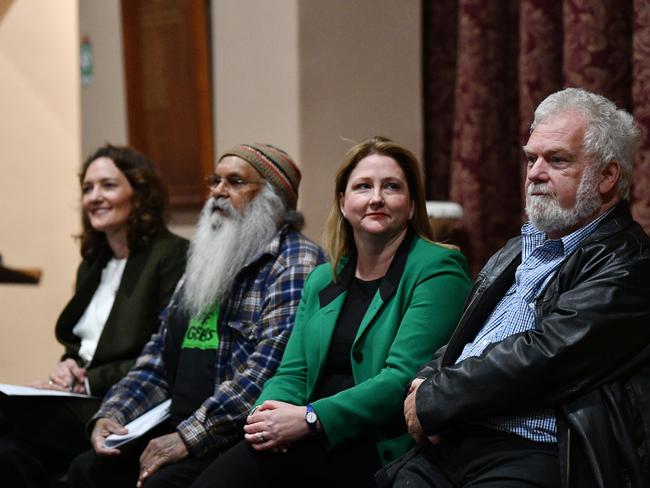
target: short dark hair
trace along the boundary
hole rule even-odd
[[[97,150],[84,161],[79,176],[82,185],[88,167],[97,159],[104,157],[109,158],[128,180],[133,190],[132,209],[127,222],[127,239],[129,250],[133,252],[147,245],[153,237],[165,225],[167,201],[167,194],[153,163],[147,156],[128,146],[115,146],[108,144]],[[84,259],[93,259],[104,250],[108,250],[108,243],[104,232],[93,229],[87,216],[82,209],[82,222],[83,230],[79,237],[81,242],[81,254]]]

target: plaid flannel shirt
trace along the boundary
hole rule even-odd
[[[200,456],[212,450],[221,450],[231,445],[242,437],[242,426],[265,381],[274,374],[279,364],[293,324],[305,280],[312,269],[326,260],[321,249],[298,232],[285,227],[274,238],[259,257],[243,268],[237,277],[231,295],[222,307],[219,325],[219,344],[216,352],[214,393],[190,416],[176,427],[193,456]],[[167,308],[162,314],[160,331],[151,338],[128,375],[110,389],[94,418],[111,418],[124,425],[170,397],[163,355],[169,310],[178,305],[178,291],[183,283],[182,278]]]

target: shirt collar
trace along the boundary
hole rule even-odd
[[[267,255],[275,257],[279,254],[280,250],[282,237],[287,230],[289,226],[285,224],[285,225],[278,229],[275,235],[267,245],[256,255],[249,261],[244,265],[242,269],[244,269],[252,265],[257,262],[263,257]]]
[[[549,239],[545,232],[539,230],[529,221],[524,224],[521,229],[522,239],[522,245],[529,247],[535,248],[548,242],[556,242],[562,249],[562,254],[567,255],[574,251],[586,237],[587,237],[597,228],[600,223],[613,209],[613,207],[598,217],[584,226],[567,235],[555,240]]]

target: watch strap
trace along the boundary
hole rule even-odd
[[[306,404],[306,411],[305,420],[309,429],[310,434],[318,434],[318,420],[316,412],[311,404]]]

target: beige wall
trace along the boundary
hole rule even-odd
[[[92,82],[81,87],[82,153],[84,158],[91,154],[95,149],[108,142],[114,144],[126,144],[128,140],[127,130],[126,99],[123,59],[120,0],[79,0],[79,29],[81,36],[88,35],[91,41],[94,60],[94,74]]]
[[[334,177],[343,155],[352,142],[374,135],[383,135],[403,144],[419,156],[422,151],[420,40],[420,0],[327,0],[300,0],[299,5],[300,87],[300,157],[304,168],[301,206],[307,218],[307,234],[314,239],[319,240],[331,205]]]
[[[44,273],[39,286],[0,284],[0,382],[23,382],[45,378],[61,352],[54,339],[54,321],[71,294],[75,270],[79,260],[77,247],[72,238],[78,231],[77,183],[76,174],[80,158],[79,90],[78,72],[77,2],[73,0],[44,1],[23,0],[11,2],[0,1],[0,139],[0,248],[5,264],[14,267],[40,267]]]
[[[343,154],[350,144],[345,139],[358,140],[379,133],[405,144],[419,155],[422,149],[420,63],[420,0],[277,0],[270,2],[263,0],[213,0],[213,48],[215,55],[215,135],[217,154],[233,144],[249,141],[268,141],[285,149],[301,163],[303,175],[299,208],[304,211],[307,221],[306,234],[319,242],[330,205],[334,175]]]
[[[300,151],[299,130],[299,83],[298,0],[245,0],[212,0],[212,27],[214,62],[215,124],[215,143],[217,155],[234,145],[244,142],[270,142],[284,149],[296,158]]]

